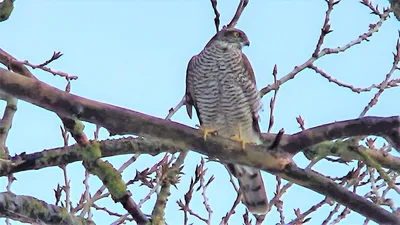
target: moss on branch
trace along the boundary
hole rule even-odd
[[[68,213],[66,209],[61,207],[50,204],[30,196],[21,196],[8,192],[2,192],[0,195],[0,217],[5,217],[10,218],[14,220],[26,223],[36,223],[40,222],[46,224],[51,224],[68,225],[72,224],[77,225],[94,224],[93,222],[73,215],[73,214]]]
[[[198,130],[183,125],[130,110],[91,100],[64,92],[39,81],[24,77],[0,68],[0,86],[2,90],[13,96],[54,112],[62,116],[73,119],[77,119],[93,123],[106,128],[113,134],[133,134],[160,141],[167,145],[172,145],[179,149],[190,149],[209,156],[211,158],[217,158],[224,162],[246,165],[255,167],[280,176],[294,183],[301,185],[333,199],[347,207],[381,224],[400,224],[400,218],[393,214],[323,177],[311,171],[306,171],[299,168],[292,161],[292,156],[303,148],[328,140],[350,136],[367,135],[378,135],[390,140],[394,147],[400,150],[400,138],[399,117],[369,117],[353,120],[338,122],[309,129],[282,139],[273,150],[269,149],[271,142],[256,146],[246,145],[246,151],[242,150],[240,143],[216,136],[208,138],[206,142]],[[124,201],[125,205],[133,204],[132,201]],[[314,139],[312,134],[319,134]]]

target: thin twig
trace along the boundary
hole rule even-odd
[[[63,54],[60,52],[53,52],[53,54],[51,58],[43,63],[38,65],[38,67],[42,67],[46,66],[50,63],[56,60],[62,56]]]
[[[62,169],[63,173],[64,181],[64,185],[62,189],[63,189],[66,195],[65,204],[66,209],[69,211],[71,210],[70,193],[70,180],[68,179],[68,175],[66,167],[66,165],[63,165],[59,167]],[[69,136],[65,128],[65,127],[60,126],[61,133],[63,140],[64,148],[67,148],[69,145]]]
[[[26,60],[23,61],[15,60],[15,63],[17,63],[25,65],[30,67],[33,69],[40,69],[44,71],[48,72],[54,75],[55,76],[57,75],[65,78],[68,80],[74,80],[78,79],[78,76],[73,75],[69,75],[68,73],[60,71],[55,71],[48,67],[43,65],[43,64],[47,65],[46,64],[49,60],[44,63],[37,65],[33,64]],[[51,61],[53,61],[52,59]]]
[[[75,213],[84,208],[87,203],[89,206],[90,206],[96,201],[100,199],[101,199],[102,194],[105,190],[106,188],[107,187],[103,184],[96,192],[94,196],[87,200],[89,201],[86,203],[82,203],[77,206],[70,211],[74,213]],[[135,154],[122,165],[121,166],[118,170],[119,173],[121,173],[128,167],[135,162],[140,154]],[[88,211],[83,210],[80,214],[80,217],[84,217],[87,212]],[[110,196],[108,192],[106,196]]]
[[[305,217],[306,217],[320,208],[325,204],[327,203],[327,198],[325,198],[325,199],[318,203],[314,205],[304,212],[304,213],[296,215],[297,216],[296,219],[293,220],[286,225],[292,225],[303,224]]]
[[[225,26],[229,28],[231,27],[235,27],[240,17],[243,12],[249,1],[250,0],[240,0],[240,1],[235,14],[234,16],[228,25]]]
[[[389,81],[394,72],[399,69],[398,65],[400,60],[400,36],[397,41],[396,49],[396,53],[393,53],[393,62],[392,66],[390,70],[386,75],[385,79],[383,80],[379,86],[379,90],[370,101],[361,113],[360,116],[361,117],[365,116],[365,115],[370,108],[371,108],[377,103],[380,96],[387,87],[389,83]]]
[[[219,31],[220,19],[220,13],[218,12],[217,5],[217,0],[210,0],[215,16],[214,20],[216,31],[217,32]]]
[[[270,101],[270,115],[269,124],[268,128],[267,133],[271,133],[270,132],[274,124],[274,113],[275,103],[277,95],[277,93],[279,89],[279,85],[277,81],[277,77],[278,69],[277,71],[277,66],[275,63],[272,74],[274,79],[274,85],[278,88],[276,88],[273,96]]]
[[[307,61],[300,65],[295,67],[292,71],[280,79],[276,82],[280,85],[292,79],[300,72],[307,68],[320,58],[328,54],[338,53],[343,52],[347,50],[351,47],[361,43],[368,40],[373,34],[379,30],[383,23],[389,16],[390,12],[389,10],[385,10],[380,16],[380,19],[374,24],[372,24],[367,32],[361,35],[356,39],[346,44],[341,47],[333,48],[326,48],[321,51],[317,54],[310,57]],[[260,90],[260,95],[263,96],[273,90],[278,89],[278,85],[272,84],[265,87]],[[319,46],[317,43],[317,47]],[[319,41],[320,42],[321,38]]]
[[[148,194],[143,198],[139,201],[138,206],[138,207],[142,207],[143,204],[151,198],[151,196],[157,192],[157,190],[159,190],[161,186],[161,182],[166,178],[164,177],[168,174],[163,174],[161,170],[162,170],[162,167],[159,167],[158,172],[156,173],[158,178],[156,183],[153,188],[151,188]],[[168,154],[164,155],[167,156],[167,155]]]
[[[222,219],[220,223],[220,225],[227,225],[230,218],[235,212],[236,207],[238,206],[241,201],[242,196],[242,192],[238,191],[236,191],[237,193],[237,195],[235,200],[231,208],[228,212],[223,218],[222,216]],[[236,186],[235,184],[234,186]]]
[[[168,114],[165,119],[168,120],[170,120],[175,113],[184,105],[185,105],[186,101],[186,99],[184,95],[183,97],[179,103],[173,108],[170,109]]]
[[[201,161],[201,162],[203,173],[201,177],[200,175],[200,186],[202,189],[203,204],[208,214],[207,223],[209,225],[211,224],[211,219],[213,212],[210,205],[209,206],[208,198],[206,194],[207,188],[215,178],[213,174],[206,183],[204,177],[207,170],[208,169],[203,169],[205,164],[204,158],[202,156]]]
[[[340,2],[340,0],[336,1],[337,0],[325,0],[325,1],[327,4],[328,8],[325,14],[325,19],[323,25],[323,26],[321,29],[321,33],[315,49],[313,54],[311,55],[316,58],[317,58],[326,36],[328,34],[333,31],[330,28],[329,19],[330,21],[330,15],[332,11],[334,6]]]
[[[354,87],[353,85],[344,83],[330,76],[323,70],[313,64],[309,66],[309,68],[314,70],[317,74],[318,73],[325,78],[330,82],[337,84],[338,86],[347,88],[354,92],[359,93],[364,92],[368,92],[376,88],[380,89],[381,84],[372,84],[371,86],[364,88]],[[400,83],[400,80],[398,79],[393,79],[387,83],[387,87],[386,88],[398,87]]]
[[[88,214],[88,219],[90,219],[92,218],[91,207],[92,205],[90,199],[90,192],[89,179],[90,175],[87,169],[85,169],[85,173],[84,184],[85,188],[84,195],[84,200],[85,200],[83,212],[87,212]]]

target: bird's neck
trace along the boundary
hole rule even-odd
[[[233,50],[237,50],[241,51],[242,50],[242,46],[239,44],[235,43],[231,43],[224,41],[216,40],[213,45],[218,48]]]

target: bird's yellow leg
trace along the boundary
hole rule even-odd
[[[240,135],[235,135],[234,137],[233,135],[233,140],[240,142],[243,150],[245,149],[246,142],[245,141],[241,139]]]
[[[209,128],[203,127],[205,126],[200,126],[200,130],[203,134],[203,138],[205,142],[206,140],[208,135],[213,134],[211,135],[216,134],[216,130],[214,130]]]
[[[240,125],[237,130],[236,135],[233,136],[233,140],[235,140],[241,143],[243,151],[245,148],[246,143],[242,138],[241,134],[241,130]]]

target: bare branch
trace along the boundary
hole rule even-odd
[[[228,25],[225,26],[229,28],[231,27],[235,27],[242,13],[247,5],[249,1],[250,0],[240,0],[239,4],[237,8],[236,12],[234,16]]]
[[[374,96],[368,104],[364,109],[360,115],[360,117],[364,116],[370,108],[371,108],[377,103],[380,96],[389,84],[389,81],[394,72],[395,71],[399,69],[398,66],[398,65],[400,61],[400,36],[397,41],[396,49],[396,53],[393,53],[393,62],[392,67],[388,73],[387,73],[385,78],[381,83],[379,86],[379,90]]]
[[[138,224],[144,224],[149,221],[140,210],[130,196],[131,195],[126,189],[125,183],[122,181],[121,176],[113,167],[110,163],[102,161],[97,154],[101,152],[97,144],[91,144],[86,136],[83,132],[84,127],[82,123],[74,118],[65,117],[58,114],[64,125],[78,144],[82,147],[86,147],[89,152],[90,150],[92,154],[86,153],[83,158],[83,165],[92,173],[99,177],[109,190],[114,200],[121,203],[125,209],[129,212]],[[17,76],[20,77],[26,76],[34,79],[25,78],[33,81],[37,81],[34,75],[28,70],[22,64],[18,62],[11,56],[2,50],[0,48],[0,62],[6,65],[11,69],[16,68],[17,71],[21,71],[23,76]],[[124,195],[120,192],[124,190]],[[0,68],[1,70],[5,69]]]
[[[165,119],[168,120],[170,120],[175,113],[184,105],[185,105],[186,101],[186,99],[184,95],[183,97],[179,103],[173,108],[170,109],[168,114]]]
[[[164,221],[165,210],[169,195],[170,195],[170,189],[171,185],[175,185],[179,180],[179,176],[181,172],[182,168],[182,165],[188,153],[188,151],[182,151],[173,165],[169,168],[169,164],[164,164],[165,167],[166,165],[165,173],[167,173],[163,176],[163,180],[161,182],[161,189],[157,196],[157,198],[152,214],[152,222],[155,224],[162,224],[162,221]]]
[[[13,194],[9,192],[2,192],[0,195],[0,217],[5,217],[10,218],[14,220],[26,223],[32,223],[41,222],[47,224],[58,224],[62,225],[79,224],[94,224],[93,221],[86,220],[82,218],[78,217],[66,212],[64,208],[53,205],[29,196],[20,196]]]
[[[361,3],[370,9],[371,13],[379,17],[379,22],[370,25],[369,30],[355,40],[337,48],[322,48],[327,34],[331,32],[330,15],[334,7],[341,0],[325,0],[328,6],[320,36],[311,57],[304,63],[282,78],[278,80],[276,65],[273,73],[275,82],[259,91],[262,96],[275,89],[270,102],[270,122],[262,144],[258,146],[249,145],[244,152],[238,142],[218,137],[210,137],[205,143],[199,131],[171,121],[171,117],[185,104],[185,96],[169,113],[165,120],[69,94],[71,87],[70,80],[78,78],[67,73],[54,71],[46,66],[63,55],[54,51],[52,58],[36,66],[26,61],[19,61],[0,49],[0,62],[13,72],[8,72],[0,68],[0,99],[16,101],[21,99],[54,112],[61,118],[65,128],[63,132],[64,148],[28,154],[23,153],[9,158],[5,143],[14,112],[6,108],[3,118],[0,122],[0,176],[8,175],[9,181],[8,190],[14,178],[12,173],[32,169],[38,169],[50,166],[59,166],[63,169],[65,187],[58,186],[55,192],[56,204],[60,202],[63,190],[66,194],[66,208],[70,210],[69,182],[66,169],[67,164],[74,161],[82,161],[85,168],[85,182],[86,188],[75,210],[82,209],[81,218],[89,211],[88,222],[91,220],[90,207],[120,218],[112,224],[120,224],[127,220],[131,221],[136,220],[137,224],[166,224],[164,217],[171,186],[179,182],[182,166],[189,149],[208,156],[212,160],[251,166],[275,174],[277,178],[276,195],[271,201],[278,211],[281,224],[285,224],[285,216],[283,212],[283,202],[279,198],[295,183],[326,196],[324,200],[301,214],[300,209],[295,210],[296,219],[289,224],[302,224],[309,221],[308,215],[326,203],[333,205],[333,200],[338,202],[322,224],[336,224],[353,210],[367,217],[364,223],[368,223],[370,219],[381,224],[400,224],[400,218],[392,199],[385,197],[391,188],[400,193],[396,180],[400,167],[400,159],[389,154],[393,147],[400,152],[400,117],[369,117],[326,124],[306,130],[302,117],[296,118],[303,131],[292,135],[284,134],[283,127],[277,135],[270,132],[274,124],[274,108],[277,92],[281,84],[293,78],[304,69],[309,68],[337,85],[347,88],[357,93],[379,89],[360,115],[362,118],[370,108],[374,106],[385,89],[399,86],[400,80],[391,78],[400,60],[400,39],[397,43],[397,50],[391,70],[380,84],[374,84],[366,88],[357,88],[352,85],[344,83],[330,76],[322,69],[315,66],[315,61],[326,55],[345,51],[349,48],[368,40],[381,26],[392,10],[383,8],[383,12],[368,0],[361,0]],[[189,214],[210,225],[212,212],[206,193],[207,188],[214,178],[213,176],[206,182],[205,178],[204,159],[196,168],[195,175],[185,196],[185,203],[178,200],[178,204],[184,212],[184,224],[188,223]],[[164,158],[159,162],[137,173],[135,177],[126,182],[121,179],[121,171],[116,169],[102,157],[129,153],[154,155],[166,151]],[[326,177],[311,170],[312,166],[323,158],[332,162],[343,163],[353,160],[358,160],[358,166],[342,177]],[[24,65],[43,70],[66,78],[67,82],[64,93],[37,80]],[[136,205],[126,187],[138,181],[150,189],[148,194]],[[200,190],[208,216],[201,216],[188,207],[193,193]],[[127,210],[128,214],[117,213],[96,204],[96,200],[110,196]],[[97,142],[100,127],[107,129],[112,134],[133,134],[140,138],[127,138]],[[97,176],[104,184],[94,197],[90,198],[88,181],[89,173]],[[155,192],[157,197],[151,220],[141,212],[140,208]],[[367,135],[375,135],[385,138],[390,144],[379,149],[375,147],[373,138],[367,139],[365,148],[359,141]],[[222,27],[235,27],[249,0],[241,0],[230,23]],[[305,169],[300,169],[291,158],[301,150],[311,162]],[[84,132],[81,120],[96,124],[95,140],[90,141]],[[236,207],[240,202],[241,195],[237,189],[237,197],[231,209],[222,220],[220,224],[227,224]],[[210,0],[215,14],[214,23],[218,33],[220,22],[220,15],[217,8],[217,0]],[[19,220],[32,222],[33,215],[27,218],[11,210],[6,216],[12,218],[17,214]],[[397,18],[400,5],[396,0],[389,0]],[[357,195],[356,189],[363,186],[371,189],[365,194]],[[78,145],[68,146],[68,130]],[[257,225],[263,223],[266,215],[255,215]],[[247,210],[243,217],[244,224],[252,224]],[[281,189],[281,177],[290,182]],[[169,155],[180,151],[179,157],[171,167],[176,155]],[[330,159],[330,155],[339,156],[341,159]],[[338,211],[341,205],[346,206],[342,212]],[[40,217],[35,217],[38,223],[43,223]],[[199,187],[195,190],[194,185],[200,183]],[[102,194],[107,187],[109,193]],[[388,173],[383,167],[389,168]]]
[[[218,12],[217,5],[217,0],[210,0],[212,5],[213,10],[215,15],[214,21],[216,29],[216,33],[217,32],[219,31],[220,19],[220,13]]]
[[[64,72],[60,71],[55,71],[50,68],[45,65],[47,65],[53,61],[61,57],[63,54],[59,52],[54,52],[51,58],[43,63],[37,65],[33,64],[26,60],[22,61],[19,61],[15,59],[12,59],[16,62],[14,63],[25,65],[30,67],[34,69],[38,69],[38,68],[42,70],[50,73],[54,75],[55,76],[57,75],[65,78],[68,80],[74,80],[78,79],[78,77],[73,75],[70,75]]]
[[[0,158],[7,158],[6,149],[6,141],[10,130],[12,125],[13,119],[17,109],[17,99],[9,95],[6,99],[6,106],[4,111],[3,116],[0,120]]]
[[[330,21],[330,15],[332,11],[334,6],[340,2],[340,0],[325,0],[325,1],[327,4],[328,8],[325,14],[325,19],[323,25],[323,26],[321,29],[321,33],[315,49],[313,54],[312,55],[314,58],[318,57],[318,55],[322,46],[326,35],[333,31],[330,28],[329,19]]]
[[[91,198],[86,200],[86,202],[80,202],[75,208],[71,209],[71,212],[77,212],[82,209],[84,209],[79,216],[84,217],[87,212],[88,212],[91,205],[96,201],[100,199],[105,196],[109,197],[109,193],[107,194],[102,195],[106,188],[107,187],[103,184],[95,193]],[[118,170],[119,173],[121,173],[136,160],[139,156],[139,154],[134,154],[131,158],[126,161]],[[106,144],[103,141],[103,144],[100,144],[101,152],[102,150],[102,155],[103,157],[107,155],[106,151],[103,150],[107,149],[111,151],[115,150],[116,149],[109,145],[110,143]],[[72,153],[71,155],[77,155],[73,153],[75,150],[70,148],[70,149],[63,150],[69,153],[67,154]],[[86,189],[84,194],[89,195],[89,193],[86,193]],[[79,145],[75,145],[75,146],[79,148]],[[76,152],[76,153],[81,154],[81,153]],[[109,148],[105,147],[109,146]],[[86,182],[86,177],[85,180]]]
[[[368,87],[364,88],[355,87],[352,85],[341,82],[334,78],[330,76],[324,71],[313,64],[309,66],[309,68],[314,70],[317,74],[318,73],[325,78],[330,82],[337,84],[338,86],[347,88],[354,92],[359,93],[364,92],[368,92],[376,88],[380,88],[382,84],[374,84]],[[399,87],[400,81],[399,79],[394,79],[392,80],[387,82],[387,86],[385,88]]]
[[[343,161],[349,162],[353,160],[357,160],[361,161],[365,158],[359,154],[359,151],[365,152],[368,156],[383,167],[388,168],[392,170],[400,173],[400,158],[390,155],[387,151],[383,150],[375,150],[375,148],[367,148],[362,145],[360,145],[352,140],[348,140],[344,141],[338,140],[334,142],[324,142],[314,146],[304,149],[303,152],[307,158],[311,160],[317,157],[322,158],[329,156],[334,156],[339,157]]]
[[[375,221],[383,223],[390,221],[399,222],[397,217],[341,187],[321,176],[308,171],[301,170],[294,165],[291,159],[291,155],[279,150],[284,148],[286,152],[291,152],[320,142],[349,135],[353,136],[375,134],[388,138],[399,146],[400,141],[399,128],[400,121],[398,117],[381,118],[377,117],[370,117],[317,127],[296,134],[287,140],[282,139],[276,150],[265,152],[269,145],[247,146],[247,152],[242,151],[240,143],[235,141],[219,137],[211,137],[205,142],[200,132],[186,126],[106,104],[93,101],[58,90],[44,83],[20,76],[0,68],[0,85],[4,91],[14,96],[65,116],[78,117],[83,120],[101,125],[116,134],[132,134],[153,137],[182,149],[192,149],[200,153],[205,154],[212,158],[218,158],[224,162],[228,161],[233,163],[252,166],[280,176],[294,183],[304,186],[334,199],[355,211],[368,216]],[[308,132],[316,132],[313,139]],[[329,132],[324,132],[328,128]]]
[[[200,176],[200,186],[202,190],[203,204],[208,214],[207,223],[208,224],[210,225],[211,223],[211,219],[213,212],[210,205],[209,206],[208,198],[206,192],[209,184],[215,179],[214,175],[211,176],[207,182],[205,182],[205,178],[204,177],[206,173],[207,169],[204,169],[205,163],[203,156],[201,159],[201,162],[202,176]]]
[[[286,144],[282,144],[282,148],[289,152],[296,151],[322,142],[326,140],[331,140],[355,136],[363,136],[359,133],[365,133],[362,135],[375,135],[383,137],[388,141],[393,144],[393,147],[400,151],[400,116],[394,116],[392,117],[388,117],[382,120],[382,117],[367,117],[331,123],[319,126],[305,130],[290,136],[288,141]]]
[[[63,54],[60,52],[53,52],[53,53],[52,57],[48,60],[47,60],[43,63],[38,65],[38,67],[42,67],[47,66],[47,65],[61,57]]]
[[[277,95],[277,93],[279,89],[279,83],[277,81],[277,77],[278,69],[277,71],[277,66],[275,63],[272,74],[274,79],[274,85],[278,88],[276,88],[273,96],[270,101],[270,116],[268,128],[267,133],[271,133],[270,132],[274,124],[274,113],[275,103]]]
[[[190,184],[188,190],[184,196],[184,201],[181,199],[177,201],[178,207],[179,205],[180,210],[182,210],[184,214],[184,224],[187,225],[188,221],[188,215],[191,215],[209,225],[211,224],[211,219],[212,211],[210,207],[208,205],[208,200],[206,196],[205,197],[205,192],[208,185],[214,179],[212,176],[207,184],[204,183],[204,178],[206,170],[204,168],[205,162],[203,158],[201,158],[201,160],[200,164],[196,166],[195,171],[195,175],[191,179]],[[203,203],[208,213],[208,218],[205,218],[201,216],[190,208],[190,205],[195,189],[195,185],[200,182],[200,186],[196,189],[197,192],[198,191],[202,188]]]
[[[230,218],[235,212],[235,209],[239,204],[241,202],[242,194],[241,192],[237,192],[237,196],[229,212],[223,217],[221,223],[219,224],[223,225],[227,225]]]
[[[30,154],[23,154],[12,157],[10,161],[4,161],[0,162],[0,176],[6,176],[10,173],[15,173],[28,170],[35,170],[52,166],[59,166],[83,160],[79,149],[79,145],[74,144],[65,149],[61,148],[56,148]],[[312,148],[307,148],[305,153],[312,151],[314,155],[329,156],[337,156],[347,161],[356,160],[362,160],[362,158],[355,150],[357,147],[368,153],[369,156],[384,167],[396,171],[400,172],[400,158],[391,155],[384,151],[378,151],[355,145],[349,142],[324,142]],[[107,157],[126,154],[132,154],[145,153],[155,155],[164,152],[176,153],[176,152],[184,150],[172,145],[157,141],[140,138],[134,138],[130,137],[113,140],[104,140],[99,142],[103,157]],[[264,141],[271,143],[275,138],[275,134],[264,134]],[[281,144],[287,144],[291,136],[285,134]],[[363,119],[369,119],[367,117]]]
[[[299,213],[296,213],[297,218],[291,221],[288,225],[297,225],[299,221],[300,223],[301,221],[302,223],[305,218],[306,217],[313,212],[314,212],[321,207],[322,207],[327,201],[326,197],[325,199],[318,203],[314,205],[309,209],[303,213],[301,215],[299,209],[297,212],[296,210],[294,211]],[[302,224],[301,222],[300,224]]]
[[[316,60],[328,54],[344,52],[351,47],[365,41],[375,33],[379,30],[383,23],[389,16],[391,10],[385,10],[384,13],[380,14],[380,20],[374,24],[371,24],[369,30],[365,33],[361,35],[356,39],[352,41],[341,47],[335,48],[326,48],[322,50],[317,54],[313,53],[313,56],[308,59],[307,61],[300,65],[295,67],[292,71],[280,79],[276,82],[280,85],[294,78],[297,74],[305,69],[310,67]],[[272,84],[265,87],[260,90],[260,95],[263,96],[273,90],[276,90],[278,86],[274,84]],[[321,44],[317,44],[317,48],[321,47],[323,39],[320,39],[318,43],[321,42]],[[328,30],[324,24],[323,30]],[[329,18],[325,20],[329,22]],[[330,12],[328,9],[327,13]]]

